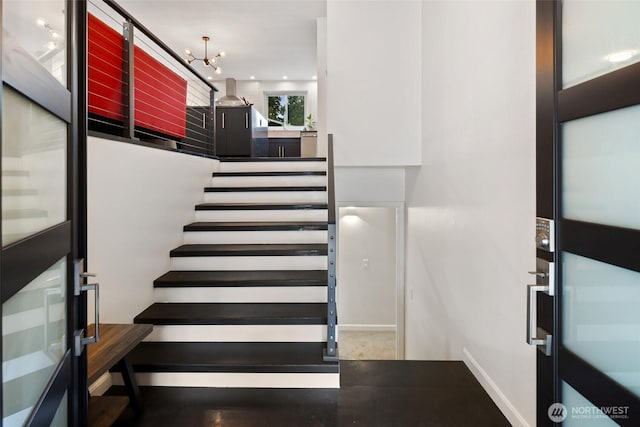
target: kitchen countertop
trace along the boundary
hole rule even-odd
[[[300,131],[298,130],[275,130],[269,129],[268,132],[268,137],[271,138],[299,138],[300,136]]]

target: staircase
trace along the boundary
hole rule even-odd
[[[195,222],[184,227],[184,244],[170,251],[171,270],[154,281],[155,303],[135,317],[134,323],[150,323],[154,325],[153,333],[129,355],[140,385],[160,386],[212,387],[319,388],[339,388],[339,362],[322,360],[327,336],[327,166],[324,158],[254,158],[221,160],[219,172],[213,174],[212,186],[204,189],[204,203],[195,206]]]

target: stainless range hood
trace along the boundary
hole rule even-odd
[[[216,106],[245,106],[249,104],[243,100],[236,95],[236,80],[233,78],[228,78],[225,80],[226,84],[226,95],[216,101]]]

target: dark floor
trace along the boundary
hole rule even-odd
[[[341,386],[340,390],[274,389],[141,388],[145,413],[136,419],[129,409],[114,426],[246,427],[304,427],[361,426],[365,427],[390,426],[404,427],[433,426],[450,426],[497,427],[510,425],[464,364],[459,362],[373,361],[341,361]]]

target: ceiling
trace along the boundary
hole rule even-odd
[[[316,37],[317,17],[326,17],[326,0],[117,0],[120,5],[182,57],[186,48],[190,48],[195,56],[202,57],[204,53],[204,44],[201,38],[205,35],[210,36],[209,57],[223,49],[227,55],[218,62],[223,74],[216,75],[211,68],[203,66],[199,60],[191,64],[205,77],[211,76],[217,80],[228,77],[247,81],[252,75],[258,80],[282,80],[285,75],[290,80],[311,80],[317,73]],[[91,0],[96,3],[102,3],[98,0]]]

